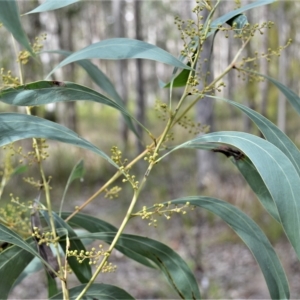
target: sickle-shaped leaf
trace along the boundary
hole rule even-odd
[[[57,285],[55,279],[51,277],[48,273],[46,273],[47,277],[48,296],[48,298],[50,298],[54,295],[56,295],[59,291],[57,287]]]
[[[286,276],[281,264],[272,246],[263,232],[248,216],[232,205],[226,202],[214,198],[197,196],[193,196],[189,197],[186,197],[166,202],[165,205],[174,204],[176,205],[190,203],[190,205],[198,206],[204,208],[217,215],[225,221],[240,237],[249,248],[259,265],[263,273],[272,299],[289,299],[289,288]]]
[[[100,283],[94,283],[87,291],[82,299],[93,300],[93,299],[102,300],[135,300],[132,296],[122,289],[116,286]],[[79,285],[81,286],[74,287],[70,289],[69,288],[69,292],[70,300],[76,300],[79,295],[86,285]],[[50,298],[50,299],[59,300],[63,299],[63,293],[59,293]]]
[[[96,84],[114,100],[119,104],[122,106],[123,102],[121,98],[114,87],[114,86],[108,77],[94,64],[91,61],[87,60],[80,60],[75,62],[82,67]],[[50,53],[59,54],[67,57],[73,54],[73,52],[64,50],[50,50],[48,51],[43,51],[39,53],[41,54],[46,53]]]
[[[235,107],[239,109],[247,115],[257,126],[267,140],[273,144],[283,152],[290,160],[294,166],[300,176],[300,151],[296,146],[285,133],[282,132],[279,128],[266,118],[257,112],[239,103],[226,99],[219,97],[207,95],[207,97],[218,99],[226,102]],[[300,104],[300,98],[298,98],[299,102]]]
[[[109,78],[94,64],[88,60],[82,60],[75,62],[83,68],[94,82],[106,93],[121,107],[122,107],[126,110],[124,103],[122,99],[117,92]],[[138,132],[133,124],[132,120],[128,115],[123,112],[122,113],[125,121],[127,125],[130,130],[135,133],[136,136],[138,136]],[[55,53],[67,56],[71,55],[73,52],[68,51],[64,50],[53,50],[49,51],[44,51],[40,53]]]
[[[70,241],[70,246],[69,250],[77,250],[80,254],[81,250],[86,251],[84,244],[77,238],[77,233],[73,230],[71,226],[64,222],[56,213],[52,212],[52,215],[55,223],[55,227],[57,231],[61,238],[59,241],[59,243],[64,252],[66,252],[67,243],[64,237],[66,236],[65,232],[69,233],[68,234],[68,238]],[[67,257],[68,262],[73,271],[81,283],[88,283],[92,275],[91,267],[88,260],[83,260],[83,262],[79,263],[76,258],[72,256],[73,257]],[[50,227],[50,222],[48,212],[44,210],[41,210],[41,213],[44,217]],[[65,230],[58,230],[63,229]]]
[[[89,100],[109,106],[119,110],[127,119],[136,119],[128,113],[123,103],[116,102],[109,98],[94,90],[81,85],[70,82],[50,81],[38,81],[12,88],[6,88],[0,92],[0,101],[8,104],[20,106],[35,106],[58,102],[75,101],[82,101]],[[128,124],[132,130],[136,131],[131,121]],[[140,124],[143,128],[145,127]]]
[[[41,259],[45,265],[47,265],[48,268],[52,269],[50,265],[46,262],[32,246],[29,242],[24,241],[20,236],[13,231],[6,227],[0,223],[0,241],[3,241],[17,246],[37,257]]]
[[[269,213],[277,222],[281,222],[277,208],[269,191],[257,170],[250,160],[246,157],[238,160],[231,158],[232,163],[236,166],[247,182],[262,204]]]
[[[128,248],[142,256],[150,260],[162,271],[177,294],[183,299],[201,299],[201,298],[197,282],[190,269],[184,261],[177,253],[167,246],[157,241],[141,236],[125,234],[122,234],[119,239],[117,245]],[[109,243],[111,243],[116,233],[94,233],[80,237],[99,239]]]
[[[205,135],[187,142],[174,148],[172,151],[181,148],[208,149],[214,147],[215,151],[222,152],[220,145],[224,144],[238,148],[248,157],[255,167],[260,175],[270,193],[277,208],[282,225],[285,232],[300,259],[300,202],[298,197],[300,194],[300,178],[295,168],[291,162],[282,151],[269,142],[265,140],[250,134],[238,132],[229,132],[218,132]],[[243,155],[236,157],[236,160],[243,159]]]
[[[53,103],[71,101],[88,100],[107,105],[128,114],[125,110],[125,108],[120,106],[114,101],[90,88],[71,82],[49,81],[38,81],[12,88],[7,88],[0,91],[0,100],[5,103],[12,105],[23,106],[35,106]]]
[[[164,82],[160,80],[159,83],[160,88],[168,88],[173,87],[171,88],[181,87],[185,86],[189,77],[191,70],[187,70],[185,69],[181,71],[174,79],[167,83],[164,83]],[[190,66],[190,63],[186,64],[189,66]]]
[[[258,127],[266,139],[277,147],[288,157],[300,176],[300,152],[293,142],[276,126],[266,118],[255,111],[243,105],[233,101],[219,97],[207,95],[209,97],[221,100],[226,102],[233,106],[237,107],[247,115]],[[241,160],[230,159],[237,167],[268,212],[280,223],[280,220],[277,209],[268,190],[255,167],[248,158]]]
[[[0,289],[1,299],[7,299],[10,291],[18,278],[23,271],[26,267],[32,260],[35,256],[33,254],[19,247],[15,246],[12,246],[0,253],[0,273],[2,274],[1,279]],[[35,245],[34,244],[31,238],[31,245]]]
[[[89,215],[78,213],[67,222],[73,227],[77,227],[82,228],[89,232],[93,233],[100,232],[105,232],[116,233],[118,228],[104,221]],[[154,268],[154,266],[148,259],[132,250],[122,245],[117,245],[115,248],[126,256],[150,268]],[[64,212],[63,211],[62,216],[64,219],[68,217],[72,213]]]
[[[33,259],[31,261],[26,267],[17,279],[14,284],[14,286],[16,286],[20,283],[28,276],[33,273],[37,272],[45,268],[42,262],[36,257],[34,257],[32,256]],[[49,273],[45,272],[46,275],[49,275],[47,274]],[[24,254],[20,253],[21,256]],[[25,251],[24,249],[23,251]]]
[[[265,78],[275,85],[285,96],[290,103],[298,114],[300,114],[300,97],[294,92],[286,86],[281,83],[273,78],[268,76],[254,71],[242,69],[243,71],[254,74],[258,75]]]
[[[28,40],[28,38],[23,29],[21,24],[19,11],[17,3],[17,1],[13,0],[1,0],[0,3],[0,22],[5,26],[7,30],[11,32],[15,39],[27,50],[34,56],[35,55],[32,50],[32,49]]]
[[[69,5],[79,1],[81,0],[45,0],[43,3],[34,9],[25,14],[25,15],[28,14],[36,13],[45,12],[58,9]]]
[[[138,40],[131,39],[125,38],[115,38],[113,39],[103,40],[103,41],[92,44],[74,53],[68,57],[59,64],[48,74],[47,78],[58,69],[70,63],[85,59],[90,59],[94,58],[115,60],[124,59],[132,59],[136,58],[153,60],[156,61],[171,65],[172,66],[184,69],[192,69],[186,65],[166,51],[154,45]]]
[[[118,168],[118,166],[113,162],[111,158],[102,151],[92,144],[84,139],[80,137],[73,131],[63,126],[53,122],[37,117],[30,115],[19,114],[13,113],[2,113],[0,116],[0,146],[4,146],[13,142],[27,138],[43,138],[55,140],[66,143],[75,145],[75,146],[87,149],[99,155],[105,159],[114,166]]]
[[[270,4],[275,2],[278,0],[257,0],[257,1],[250,3],[242,7],[225,14],[225,15],[222,16],[213,21],[210,26],[211,27],[211,31],[208,33],[208,37],[209,36],[215,32],[217,29],[218,31],[218,26],[222,25],[237,16],[240,15],[246,11],[251,9]]]
[[[235,29],[234,30],[238,32],[239,32],[248,24],[249,24],[247,17],[243,14],[238,14],[240,15],[235,16],[226,22],[229,25],[233,27],[234,25]]]

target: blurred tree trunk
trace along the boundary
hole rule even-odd
[[[57,22],[57,32],[59,43],[59,48],[70,51],[74,51],[74,40],[73,42],[75,24],[74,24],[74,17],[78,12],[77,6],[72,6],[68,9],[63,11],[58,10],[55,14]],[[78,130],[77,129],[76,102],[58,103],[57,110],[57,115],[60,123],[65,126],[74,131]],[[74,64],[70,64],[62,68],[63,79],[62,80],[75,82],[74,69]]]
[[[143,61],[137,58],[136,63],[136,89],[137,93],[136,98],[136,118],[140,123],[145,124],[145,84],[143,72],[144,67]],[[141,9],[142,1],[138,0],[135,0],[134,3],[135,28],[135,37],[139,40],[143,40],[142,27],[141,13]],[[143,130],[139,125],[137,129],[141,141],[143,137]],[[137,144],[138,151],[139,153],[143,151],[143,146],[138,139]]]
[[[128,83],[126,79],[127,78],[128,68],[127,60],[118,60],[116,63],[116,74],[115,78],[116,84],[116,88],[119,94],[123,100],[125,106],[127,106],[128,100]],[[114,27],[114,33],[115,37],[125,37],[125,21],[124,14],[126,7],[126,2],[121,0],[114,0],[113,3]],[[124,145],[126,146],[128,139],[128,128],[125,122],[123,117],[121,115],[120,120],[120,131],[122,140]]]
[[[255,110],[255,101],[257,94],[257,84],[251,81],[249,77],[246,77],[246,79],[244,83],[244,102],[243,104],[248,107]],[[243,119],[243,131],[247,132],[251,132],[253,125],[251,119],[245,114],[244,113],[242,117]],[[254,45],[255,49],[253,49],[253,43],[249,42],[245,49],[245,57],[250,57],[254,51],[255,51],[257,46],[255,46]],[[253,16],[253,10],[251,10],[247,12],[247,17],[250,24],[253,24],[253,18],[255,15]],[[245,1],[245,5],[249,3],[249,0]]]
[[[29,40],[31,44],[35,43],[35,39],[43,33],[43,26],[40,20],[40,14],[31,14],[31,18],[24,19],[25,22],[22,22],[28,35]],[[23,72],[23,82],[26,83],[33,81],[41,80],[43,77],[43,64],[37,63],[37,60],[30,59],[26,65],[24,69],[27,72]],[[20,7],[21,11],[27,12],[38,6],[39,2],[36,0],[30,2],[26,1],[18,3]],[[32,114],[40,117],[44,117],[45,111],[44,106],[36,106],[31,108],[31,112]],[[16,111],[19,111],[18,107],[16,107]]]
[[[218,54],[220,62],[217,63],[221,65],[220,71],[222,72],[231,62],[239,48],[240,44],[231,36],[230,38],[225,38],[223,37],[219,43],[221,43],[217,49],[222,49]],[[235,71],[230,71],[223,79],[227,87],[222,91],[224,97],[231,100],[235,99],[237,95],[235,93],[235,87],[237,75]],[[228,2],[224,3],[218,7],[218,15],[224,15],[230,11],[235,9],[237,3],[233,2]],[[228,108],[230,112],[230,119],[234,120],[238,115],[238,110],[229,104]],[[219,35],[219,40],[220,38],[220,32]]]
[[[210,184],[211,178],[215,176],[217,167],[215,154],[209,151],[197,151],[197,159],[198,181],[198,187],[201,189],[205,187]],[[196,108],[196,123],[200,122],[201,124],[205,124],[210,126],[210,131],[214,131],[214,124],[213,109],[214,103],[212,99],[206,97],[197,103]],[[212,66],[213,54],[209,62],[204,62],[204,59],[208,59],[210,55],[211,47],[211,39],[209,39],[204,43],[201,55],[202,66],[201,73],[205,75],[207,72],[211,72],[207,79],[208,83],[210,80],[210,78],[213,78],[213,70]],[[203,15],[205,20],[208,16],[208,12],[206,9]],[[202,91],[204,83],[202,81],[198,87]]]
[[[260,83],[259,88],[259,99],[261,104],[260,107],[260,112],[263,116],[267,117],[268,96],[268,92],[269,86],[268,81],[265,81]],[[261,52],[263,53],[267,53],[268,51],[268,36],[267,31],[262,38]],[[269,73],[268,72],[268,62],[265,58],[260,61],[260,73],[265,74]],[[268,19],[268,9],[266,5],[260,8],[260,19],[263,20],[267,21]]]
[[[277,13],[277,21],[280,26],[278,29],[278,33],[279,45],[283,45],[287,42],[288,32],[288,28],[287,30],[288,23],[285,17],[285,2],[280,1],[278,5],[279,5]],[[286,100],[285,96],[281,93],[279,93],[278,98],[278,103],[277,124],[278,126],[284,133],[286,129]],[[287,50],[281,51],[281,55],[279,58],[279,74],[278,79],[283,85],[287,85],[287,62],[288,64],[287,57]]]
[[[22,22],[28,35],[29,39],[32,44],[35,42],[35,38],[42,34],[43,32],[43,28],[42,24],[40,20],[40,14],[31,14],[29,18],[23,20],[26,22]],[[30,59],[26,66],[27,72],[23,73],[24,79],[23,77],[24,82],[33,81],[37,80],[43,77],[43,65],[40,64],[35,60]],[[36,7],[39,5],[39,2],[36,0],[28,2],[30,1],[19,2],[18,4],[22,10],[22,11],[27,12]],[[30,72],[27,71],[30,70]]]

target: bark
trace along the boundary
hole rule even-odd
[[[137,58],[136,63],[136,118],[140,123],[145,124],[145,83],[143,71],[144,67],[143,61]],[[134,3],[135,28],[135,35],[137,40],[143,40],[142,27],[141,9],[142,1],[138,0],[135,0]],[[142,152],[144,150],[141,141],[143,137],[143,130],[140,126],[137,128],[140,139],[137,143],[138,153]]]
[[[74,51],[74,43],[73,39],[74,35],[74,30],[75,25],[74,18],[78,12],[77,8],[73,6],[69,8],[66,12],[62,11],[59,11],[55,14],[58,26],[57,29],[57,33],[59,41],[59,47],[65,50]],[[60,123],[65,126],[74,131],[78,131],[77,130],[76,102],[58,103],[57,110],[58,118]],[[62,69],[63,76],[62,80],[75,82],[74,69],[74,64],[69,64]]]
[[[206,151],[197,151],[197,159],[198,181],[198,187],[201,189],[210,184],[211,178],[215,176],[217,167],[216,162],[216,156],[212,152]],[[205,124],[210,125],[210,130],[213,131],[214,129],[214,125],[213,108],[214,104],[212,99],[206,97],[196,104],[196,122],[200,122],[201,124]],[[213,55],[209,63],[202,62],[205,58],[209,58],[211,48],[211,44],[208,39],[203,46],[203,50],[201,54],[202,65],[201,72],[202,74],[206,74],[209,70],[211,73],[207,80],[210,81],[210,78],[213,78],[213,68],[211,68],[212,65]],[[201,82],[199,86],[198,85],[199,90],[202,90],[204,82]],[[207,11],[205,12],[204,19],[207,17],[208,13]]]
[[[266,82],[261,82],[259,88],[259,99],[261,104],[260,107],[260,111],[263,116],[267,117],[268,94],[268,81],[264,81]],[[267,31],[262,38],[261,52],[266,53],[267,53],[268,49],[268,38]],[[268,72],[268,63],[266,59],[262,59],[260,63],[260,73],[265,74],[269,73]],[[268,10],[267,6],[262,6],[260,10],[260,15],[261,20],[263,20],[267,21],[268,19]]]
[[[286,39],[288,35],[288,27],[287,29],[288,24],[285,18],[285,10],[284,12],[285,4],[283,1],[280,1],[278,5],[279,5],[278,12],[278,24],[280,24],[280,28],[278,31],[279,44],[283,46],[286,42]],[[286,129],[286,100],[285,96],[281,93],[279,93],[278,98],[278,106],[277,121],[277,125],[284,133]],[[287,85],[287,55],[286,50],[283,50],[279,59],[279,74],[278,79],[282,84]]]
[[[245,92],[243,94],[244,96],[242,100],[244,101],[244,105],[251,108],[252,109],[256,110],[255,100],[257,97],[258,92],[257,91],[257,83],[252,81],[249,77],[246,76],[245,84],[244,86],[244,90]],[[250,118],[245,114],[242,115],[243,121],[243,131],[246,132],[251,132],[252,128],[253,128],[253,124]],[[256,48],[257,46],[250,42],[247,46],[245,50],[245,57],[249,57],[257,50]],[[254,23],[254,20],[255,14],[251,9],[247,15],[248,20],[250,24]]]
[[[127,60],[120,60],[116,62],[116,74],[115,78],[116,82],[116,88],[124,103],[126,107],[128,103],[128,84],[127,79],[128,67]],[[113,3],[114,27],[114,33],[115,37],[125,37],[125,23],[124,14],[126,7],[126,2],[124,1],[114,0]],[[124,145],[127,146],[128,136],[128,128],[125,121],[121,115],[120,120],[120,134]]]

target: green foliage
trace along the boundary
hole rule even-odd
[[[85,296],[85,299],[113,299],[117,300],[120,299],[129,300],[134,299],[132,296],[125,291],[116,286],[109,285],[96,283],[88,290]],[[86,286],[87,285],[82,285],[70,289],[69,293],[70,299],[77,299],[82,289],[83,290]],[[59,293],[49,298],[52,299],[62,299],[63,295],[63,293]]]
[[[56,229],[60,238],[59,243],[65,254],[68,250],[68,248],[78,251],[85,251],[85,247],[81,241],[73,238],[77,238],[77,235],[71,226],[64,222],[57,214],[53,213],[54,220]],[[68,257],[67,259],[69,265],[78,279],[82,283],[87,283],[92,275],[91,268],[87,260],[83,260],[79,265],[77,259],[73,257]],[[41,210],[41,212],[44,217],[50,226],[50,219],[48,213],[45,211]]]
[[[265,277],[269,290],[272,299],[289,299],[289,287],[285,273],[273,248],[267,238],[258,226],[245,214],[229,203],[212,198],[206,197],[186,197],[184,198],[171,201],[172,204],[184,204],[188,202],[192,205],[198,206],[206,209],[221,217],[240,237],[250,249],[258,263]]]
[[[109,79],[96,65],[92,63],[88,60],[80,60],[75,62],[82,67],[87,73],[94,82],[107,94],[122,108],[121,111],[123,115],[125,121],[130,130],[131,130],[138,136],[136,129],[132,121],[132,116],[129,115],[125,107],[124,108],[124,103],[122,99]],[[50,51],[46,51],[42,52],[53,53],[62,54],[60,55],[68,56],[72,54],[72,52],[64,50],[54,50]]]
[[[3,299],[7,298],[12,287],[16,280],[21,274],[26,267],[32,260],[34,257],[34,255],[22,247],[12,246],[5,250],[0,253],[0,270],[1,274],[6,274],[3,277],[2,283],[0,287],[0,291]],[[32,245],[33,243],[32,239],[30,239]],[[30,241],[27,240],[28,244]],[[1,239],[2,241],[2,234]]]
[[[125,38],[116,38],[102,41],[91,45],[70,55],[51,71],[47,78],[58,69],[70,63],[86,59],[98,58],[101,59],[127,59],[140,58],[152,60],[164,63],[176,67],[186,69],[191,69],[190,67],[184,64],[180,61],[167,52],[160,48],[142,41],[129,39]]]
[[[33,10],[27,13],[28,14],[36,13],[45,12],[58,9],[69,5],[79,1],[81,0],[68,0],[60,1],[46,0],[39,6]]]
[[[226,132],[219,132],[208,134],[185,143],[175,148],[173,151],[180,148],[207,149],[217,152],[221,152],[237,161],[244,160],[246,156],[254,165],[271,195],[273,200],[273,206],[269,212],[276,216],[276,209],[278,210],[279,218],[286,233],[299,258],[300,248],[298,232],[293,230],[299,226],[299,204],[297,200],[297,196],[300,192],[300,178],[293,165],[289,159],[275,146],[271,143],[259,137],[245,133],[228,131]],[[264,208],[269,208],[271,203],[268,201]],[[240,149],[240,151],[232,150],[231,146]],[[249,163],[249,168],[254,168]]]
[[[88,46],[74,53],[64,50],[49,50],[45,52],[62,54],[67,57],[49,72],[48,78],[59,68],[75,62],[80,65],[107,96],[87,87],[69,81],[43,80],[24,83],[22,72],[28,61],[43,47],[37,43],[30,45],[21,24],[17,1],[0,1],[0,20],[4,26],[25,49],[17,55],[20,79],[1,70],[3,85],[0,90],[0,101],[6,104],[25,107],[27,113],[0,113],[0,146],[11,147],[12,155],[7,157],[1,175],[1,193],[12,175],[25,173],[30,165],[36,165],[39,179],[25,178],[33,188],[42,189],[47,203],[43,205],[38,201],[26,203],[21,202],[11,194],[11,199],[17,207],[31,209],[31,228],[28,220],[15,210],[1,208],[0,229],[1,252],[0,257],[1,295],[6,300],[11,289],[29,274],[24,270],[34,258],[39,258],[47,271],[48,299],[135,299],[120,287],[94,282],[100,273],[114,272],[116,268],[110,261],[112,251],[116,249],[130,259],[163,274],[176,296],[185,299],[201,299],[198,282],[189,265],[170,247],[145,235],[125,234],[128,223],[140,218],[147,221],[149,225],[157,226],[157,217],[165,217],[168,221],[174,214],[183,215],[196,208],[203,208],[225,221],[237,234],[251,251],[263,273],[271,299],[288,299],[290,295],[287,279],[281,263],[268,239],[259,226],[239,209],[231,204],[215,198],[202,196],[188,196],[166,202],[166,199],[154,199],[158,202],[147,208],[140,194],[158,164],[172,164],[171,158],[175,151],[181,149],[199,149],[223,154],[230,159],[249,185],[265,209],[278,223],[300,259],[300,205],[298,197],[300,193],[300,153],[295,144],[269,120],[255,111],[241,104],[214,95],[225,87],[222,78],[230,72],[238,71],[242,75],[259,81],[263,77],[275,85],[287,98],[299,114],[299,97],[287,87],[269,76],[260,74],[246,67],[247,63],[255,63],[259,57],[269,60],[272,55],[279,55],[290,43],[260,56],[240,58],[242,52],[255,35],[271,26],[266,20],[260,25],[250,25],[245,13],[249,10],[274,2],[274,0],[263,0],[254,2],[215,19],[214,14],[220,2],[197,1],[194,10],[198,22],[189,19],[186,23],[177,17],[175,21],[184,42],[184,48],[177,59],[165,50],[142,41],[124,38],[108,39]],[[120,145],[111,145],[111,156],[73,131],[55,122],[31,115],[33,107],[53,103],[85,100],[106,106],[122,114],[129,129],[138,137],[134,123],[142,127],[151,141],[136,158],[124,158]],[[144,124],[138,123],[124,104],[117,90],[105,74],[88,59],[145,59],[163,63],[175,68],[168,84],[161,83],[161,87],[170,88],[169,98],[165,101],[157,101],[156,108],[164,123],[161,133],[155,134]],[[48,161],[47,145],[45,139],[54,140],[91,151],[116,168],[115,174],[92,195],[71,212],[63,212],[62,208],[70,186],[74,180],[81,179],[84,173],[83,160],[79,161],[72,170],[63,193],[59,213],[53,212],[50,179],[45,176],[44,166]],[[258,127],[265,139],[245,132],[229,131],[206,133],[205,127],[192,121],[189,114],[205,96],[220,100],[245,113]],[[202,51],[210,36],[222,31],[227,36],[231,30],[241,46],[229,66],[210,82],[206,81],[209,74],[201,74],[203,60]],[[122,217],[121,224],[117,227],[94,216],[79,212],[103,192],[107,198],[117,198],[122,188],[115,184],[120,180],[130,188],[132,197],[126,211],[114,212]],[[78,1],[60,1],[48,0],[27,14],[44,12],[61,8]],[[202,135],[192,139],[186,138],[184,142],[174,147],[173,139],[177,129],[176,124],[196,134],[202,131]],[[24,154],[22,148],[16,149],[11,143],[26,139],[32,139],[32,150]],[[103,241],[107,244],[88,250],[83,242],[84,238]],[[143,158],[145,167],[144,176],[138,179],[132,167]],[[81,285],[71,288],[67,287],[69,272],[73,272]],[[12,166],[12,156],[16,156],[29,161],[28,166]],[[185,86],[180,99],[173,95],[173,88]],[[80,235],[75,232],[76,227],[86,230],[86,234]],[[208,17],[202,21],[202,10],[208,10]],[[58,266],[58,270],[49,262],[50,256]],[[40,213],[45,220],[45,224],[38,222]],[[15,224],[24,224],[25,230],[20,230]],[[176,76],[178,69],[183,70]],[[42,251],[46,246],[48,252]],[[101,279],[105,280],[105,273]]]
[[[80,137],[74,132],[56,123],[40,118],[29,115],[9,113],[4,113],[0,115],[0,128],[1,132],[0,141],[0,146],[4,146],[18,140],[28,138],[46,138],[63,142],[75,145],[79,147],[85,148],[101,156],[113,165],[116,166],[112,159],[102,151],[92,144]]]
[[[28,51],[33,54],[33,51],[29,42],[27,36],[22,27],[19,12],[18,6],[16,1],[4,0],[2,2],[1,0],[0,22],[5,26],[19,43]]]

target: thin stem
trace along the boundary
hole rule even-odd
[[[44,172],[41,161],[41,156],[38,147],[37,139],[33,138],[33,143],[36,155],[37,161],[42,179],[43,185],[45,192],[47,207],[49,213],[49,217],[51,230],[54,240],[57,240],[56,230],[54,221],[52,213],[52,207],[50,198],[50,194],[49,185]],[[66,278],[61,279],[61,280],[64,299],[67,300],[69,299],[69,295],[68,290],[66,286]],[[60,269],[62,268],[62,266],[59,249],[58,245],[55,241],[54,246],[56,250],[57,257],[57,261]],[[18,65],[20,81],[20,83],[22,86],[24,82],[23,78],[21,62],[19,61],[18,60]],[[13,37],[12,36],[13,41],[13,45],[17,57],[17,50],[15,41]],[[31,116],[31,112],[30,107],[26,106],[26,113]]]
[[[132,212],[137,201],[138,195],[137,191],[135,191],[133,198],[126,214],[125,218],[124,218],[122,223],[109,248],[107,251],[107,255],[105,255],[97,269],[88,283],[85,287],[77,297],[76,300],[80,300],[93,283],[97,277],[101,270],[105,265],[109,257],[117,242],[123,231],[126,226],[127,223],[130,218]]]
[[[65,221],[67,222],[85,207],[90,203],[99,195],[111,184],[123,174],[118,170],[109,181],[97,191],[87,200],[68,217]],[[170,127],[170,129],[181,120],[184,115],[201,99],[202,95],[201,93],[179,116],[175,121],[175,117],[181,105],[188,95],[187,91],[187,87],[186,87],[182,96],[175,110],[175,114],[173,116],[173,122]],[[207,88],[211,87],[226,75],[233,67],[239,56],[243,50],[250,39],[248,39],[243,45],[241,49],[240,49],[235,57],[229,65],[222,74],[218,76],[215,80],[208,85]],[[148,148],[137,157],[125,167],[125,171],[126,170],[131,167],[148,153]],[[209,31],[209,26],[207,26],[204,35],[205,37]],[[162,134],[155,140],[157,141],[161,141]],[[198,60],[199,54],[199,50],[196,54]],[[150,148],[155,146],[153,142],[150,146]],[[208,18],[212,16],[213,10],[210,14]],[[194,66],[197,60],[194,60],[193,65]],[[219,1],[215,4],[218,5]]]
[[[79,207],[70,215],[65,219],[65,222],[69,221],[72,217],[73,217],[91,202],[99,195],[110,185],[116,180],[123,174],[121,171],[117,171],[111,178],[109,181],[108,181],[97,191]],[[124,170],[128,170],[130,168],[137,162],[145,156],[149,150],[147,149],[144,151],[127,165],[128,166],[124,167]],[[150,148],[154,146],[154,142],[150,147]]]
[[[1,180],[0,189],[0,200],[2,197],[2,195],[7,182],[7,174],[6,169],[4,169],[4,173]]]
[[[200,55],[200,51],[204,42],[206,39],[210,29],[210,26],[211,20],[213,16],[217,6],[219,5],[220,1],[221,0],[218,0],[216,4],[210,12],[206,20],[205,25],[204,33],[198,32],[199,39],[199,43],[198,48],[195,54],[194,60],[192,62],[191,66],[193,69],[195,68],[198,61]],[[183,102],[188,95],[188,93],[187,91],[189,87],[189,85],[186,85],[182,96],[176,108],[175,113],[176,115]],[[190,72],[187,82],[189,82],[189,80],[191,77],[192,72]],[[178,123],[176,122],[176,120],[174,124]]]
[[[69,216],[64,220],[67,222],[85,207],[90,203],[99,195],[111,184],[121,176],[123,172],[117,171],[111,178],[108,182],[97,191],[79,207]],[[169,97],[170,97],[169,101],[170,117],[171,121],[173,121],[179,110],[183,102],[188,95],[188,86],[186,86],[181,98],[178,103],[173,117],[171,111],[171,102],[173,82],[171,82],[171,85]],[[130,163],[125,167],[125,170],[132,167],[133,165],[147,154],[149,150],[147,149],[144,151]],[[204,35],[205,39],[209,31],[209,26],[210,22],[209,21],[212,17],[214,13],[216,6],[219,4],[220,0],[218,2],[210,13],[207,20],[207,25],[203,37]],[[165,132],[156,139],[152,135],[149,131],[146,130],[152,139],[156,142],[158,141],[159,145],[161,144],[164,138],[164,133],[167,134],[167,132]],[[199,46],[195,56],[195,58],[191,65],[192,69],[195,67],[200,53]],[[171,123],[165,128],[168,130],[172,128],[177,122]],[[155,147],[155,143],[151,143],[150,148]],[[191,72],[188,77],[191,78]],[[156,147],[158,150],[160,149]],[[144,126],[143,127],[145,130]]]
[[[140,193],[147,180],[149,174],[157,161],[151,161],[146,171],[142,181],[138,189],[134,190],[134,194],[132,200],[125,216],[106,254],[90,280],[88,283],[75,300],[80,300],[90,287],[93,283],[102,269],[105,265],[110,255],[127,224],[132,215],[133,210],[137,202]],[[155,158],[159,151],[160,147],[169,131],[180,119],[183,115],[183,114],[175,120],[176,114],[177,116],[179,110],[188,94],[188,87],[186,84],[185,89],[173,115],[170,110],[170,116],[167,124],[163,132],[159,138],[154,150],[153,157]],[[84,203],[84,206],[90,202],[99,194],[109,185],[117,179],[122,173],[119,170],[104,186],[89,199]],[[212,87],[226,74],[231,70],[233,66],[235,61],[238,57],[240,53],[247,43],[247,41],[240,50],[235,58],[225,71],[210,84],[206,88]],[[200,47],[199,47],[195,56],[195,60],[191,64],[193,68],[194,68],[198,59],[200,51]],[[131,166],[138,160],[144,156],[148,152],[148,148],[135,160],[131,162]],[[206,36],[208,32],[209,28],[209,20],[208,23],[204,36]],[[192,107],[201,97],[201,95],[194,101]],[[183,113],[186,114],[191,107]],[[76,212],[68,217],[70,219]],[[193,75],[190,71],[189,78]]]
[[[18,62],[18,67],[20,82],[21,85],[23,85],[23,77],[21,64],[22,63]],[[14,49],[16,56],[17,57],[18,57],[16,43],[14,38],[13,35],[11,35]]]
[[[134,194],[132,200],[125,216],[107,252],[107,256],[106,254],[103,259],[90,280],[83,290],[81,292],[76,299],[76,300],[80,300],[93,283],[97,277],[101,270],[105,265],[109,257],[117,242],[124,230],[127,224],[131,217],[133,210],[138,199],[138,197],[142,189],[146,182],[147,178],[153,167],[155,163],[156,162],[151,162],[148,167],[147,170],[139,187],[137,190],[134,190]],[[165,129],[158,142],[154,151],[154,154],[158,152],[161,145],[171,126],[172,121],[172,117],[170,117],[167,124]]]
[[[228,73],[232,69],[234,68],[235,64],[239,57],[242,52],[250,40],[251,38],[250,36],[243,44],[231,62],[224,71],[224,72],[217,77],[207,86],[203,89],[209,90],[211,88]],[[200,93],[198,97],[188,106],[174,122],[172,125],[172,126],[179,122],[194,105],[202,98],[203,98],[203,93]]]

